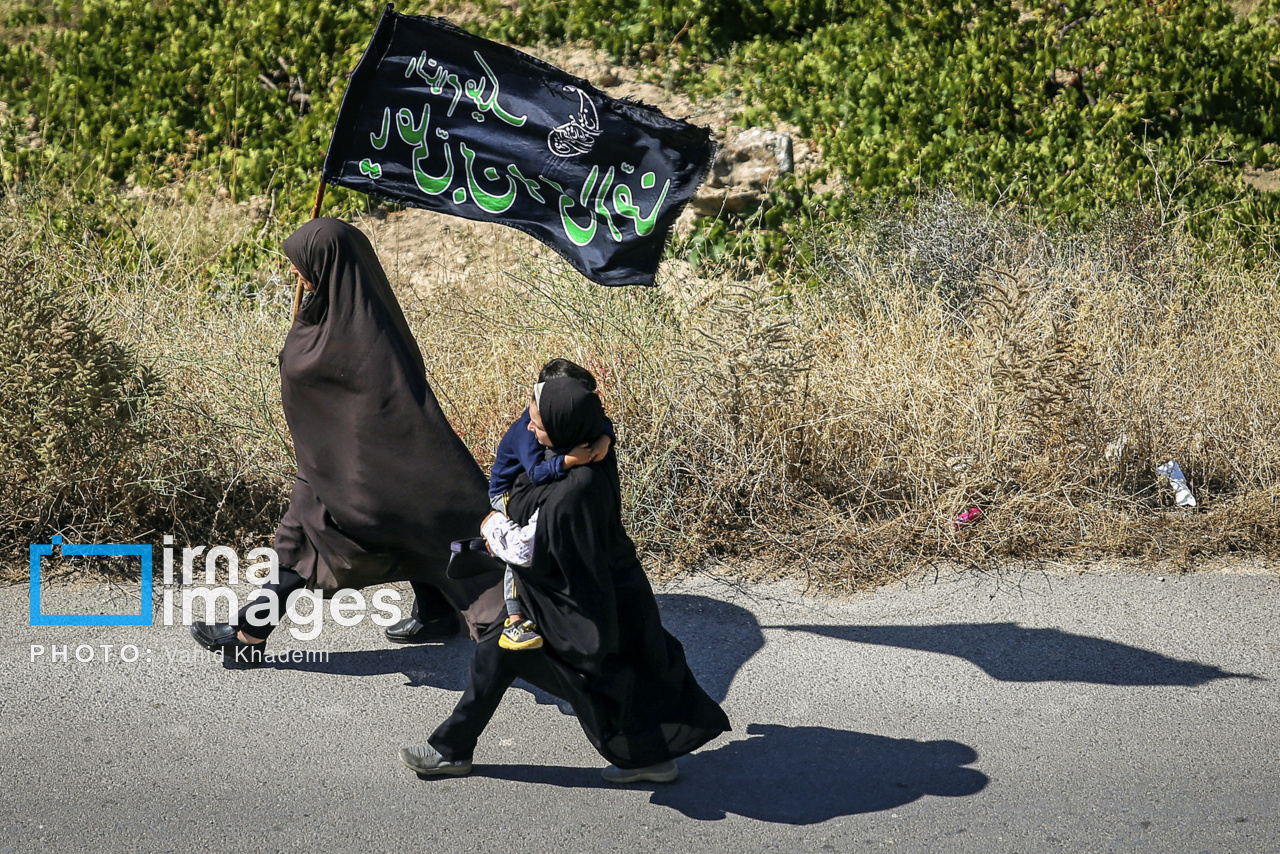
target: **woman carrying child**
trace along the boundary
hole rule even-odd
[[[560,453],[552,452],[542,443],[526,408],[499,442],[491,472],[489,492],[491,506],[495,512],[485,519],[482,532],[488,541],[490,551],[508,563],[503,583],[508,616],[498,645],[513,652],[542,646],[542,638],[537,633],[535,622],[524,615],[515,581],[515,566],[527,567],[531,559],[533,533],[536,526],[536,510],[526,526],[517,526],[506,516],[508,498],[522,473],[534,487],[563,479],[572,468],[603,459],[616,436],[612,423],[605,418],[605,432],[592,441]],[[540,369],[538,383],[559,377],[568,377],[578,380],[590,391],[595,392],[597,382],[590,372],[569,360],[560,358],[549,361]]]
[[[538,513],[530,565],[514,569],[522,601],[545,641],[541,648],[514,653],[499,647],[497,627],[481,638],[474,655],[470,684],[451,716],[432,733],[426,745],[401,750],[401,761],[422,775],[462,775],[471,772],[474,746],[508,686],[518,677],[571,703],[590,742],[612,764],[603,774],[611,782],[670,782],[679,774],[674,760],[730,729],[726,715],[698,684],[689,669],[680,643],[663,628],[654,595],[621,519],[621,498],[615,450],[611,446],[600,461],[574,467],[562,478],[534,487],[526,473],[520,476],[505,505],[514,524],[525,525]],[[538,384],[528,415],[541,444],[563,452],[606,435],[607,421],[598,397],[579,381],[564,376]]]

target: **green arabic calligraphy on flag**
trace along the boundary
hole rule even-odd
[[[323,180],[397,203],[518,228],[554,248],[587,278],[604,285],[652,284],[671,227],[705,173],[714,150],[708,131],[640,104],[609,98],[587,82],[513,49],[472,35],[441,19],[400,15],[388,6],[347,88],[324,166]]]

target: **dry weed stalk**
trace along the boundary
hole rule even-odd
[[[980,568],[1007,561],[1080,560],[1114,556],[1174,558],[1191,566],[1203,554],[1280,552],[1280,305],[1275,272],[1202,256],[1151,215],[1117,216],[1092,233],[1051,233],[994,210],[967,210],[952,198],[936,207],[812,235],[815,261],[782,287],[699,270],[698,292],[598,288],[556,264],[532,259],[507,273],[504,289],[441,287],[424,294],[393,280],[426,358],[430,380],[449,418],[485,467],[504,430],[522,410],[539,366],[551,357],[569,357],[594,371],[618,434],[627,522],[659,573],[710,562],[802,576],[814,587],[849,588],[941,562]],[[145,441],[128,481],[139,489],[131,522],[113,516],[106,536],[147,538],[175,528],[193,542],[216,537],[266,538],[278,520],[291,469],[273,358],[287,326],[287,288],[277,268],[197,294],[180,273],[213,247],[215,214],[173,207],[123,264],[13,216],[3,222],[7,241],[49,245],[44,276],[58,284],[71,274],[92,282],[106,331],[162,376],[166,391],[148,402]],[[1202,504],[1195,513],[1176,509],[1153,468],[1170,457],[1179,460]],[[80,468],[85,508],[108,483],[88,459]],[[60,524],[40,505],[27,511],[43,540]],[[952,518],[972,505],[985,511],[980,522],[956,530]]]
[[[769,425],[744,421],[751,412],[766,414],[795,405],[812,360],[812,344],[801,337],[795,315],[787,308],[785,297],[774,294],[764,281],[754,285],[728,283],[701,311],[687,339],[677,343],[673,356],[690,383],[689,394],[721,409],[735,435],[741,437],[745,426],[760,426],[767,431]]]

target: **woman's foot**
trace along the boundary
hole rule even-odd
[[[643,782],[669,783],[673,781],[678,777],[679,769],[674,760],[669,760],[665,762],[637,769],[622,769],[612,765],[603,770],[602,775],[606,781],[621,784]]]
[[[261,666],[264,662],[265,641],[246,642],[236,627],[225,623],[208,623],[201,621],[194,621],[190,627],[190,632],[194,640],[207,650],[222,655],[224,667],[249,669]]]
[[[450,613],[424,622],[414,617],[407,618],[385,630],[384,634],[389,642],[401,644],[416,644],[456,637],[459,633],[459,623],[456,614]]]
[[[401,762],[420,775],[437,776],[441,775],[456,776],[463,776],[470,773],[473,767],[472,760],[448,760],[428,744],[414,747],[403,748],[398,752]]]

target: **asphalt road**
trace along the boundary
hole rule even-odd
[[[466,640],[416,647],[390,647],[370,619],[350,628],[327,624],[318,638],[303,642],[278,631],[273,649],[331,653],[327,661],[291,662],[253,671],[230,671],[200,656],[182,625],[139,627],[31,627],[26,585],[0,592],[0,852],[69,851],[719,852],[797,851],[992,852],[1280,852],[1280,639],[1276,628],[1280,576],[1010,573],[922,581],[836,602],[801,597],[784,585],[733,587],[704,578],[657,590],[667,627],[683,641],[698,678],[725,707],[735,729],[683,761],[675,784],[617,787],[600,780],[601,762],[575,723],[551,698],[520,687],[509,693],[479,748],[472,777],[421,781],[395,759],[398,747],[420,743],[449,712],[463,685],[471,649]],[[44,611],[74,611],[74,601],[121,602],[119,590],[45,590]]]

